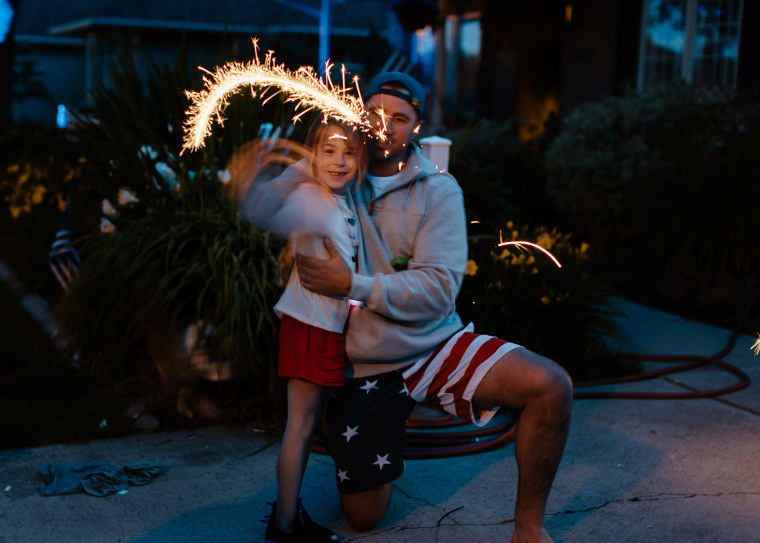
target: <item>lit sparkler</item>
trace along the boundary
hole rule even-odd
[[[192,104],[188,110],[182,152],[187,149],[196,150],[204,145],[204,139],[211,134],[211,124],[215,119],[220,125],[224,122],[223,111],[228,104],[228,97],[242,88],[249,87],[252,95],[256,97],[256,87],[265,89],[259,94],[264,99],[267,89],[277,89],[265,98],[265,102],[278,94],[286,95],[286,102],[295,102],[295,109],[300,111],[292,117],[294,123],[307,112],[315,109],[349,124],[366,127],[365,112],[358,85],[358,76],[352,79],[359,96],[353,96],[345,85],[345,68],[341,68],[342,86],[335,86],[330,78],[331,64],[326,64],[325,79],[320,79],[310,66],[302,66],[293,72],[285,68],[283,64],[276,64],[273,52],[269,51],[262,62],[258,55],[257,40],[254,40],[255,58],[248,63],[230,62],[212,72],[203,69],[210,77],[204,77],[205,89],[197,92],[191,91],[185,92]]]
[[[756,356],[760,354],[760,333],[759,333],[757,338],[753,344],[750,349],[754,351],[754,353]]]
[[[535,243],[524,241],[515,240],[513,241],[501,241],[496,247],[503,247],[509,245],[515,246],[519,248],[524,248],[525,245],[535,248],[542,252],[550,258],[558,268],[563,267],[556,257],[547,250],[539,245]]]

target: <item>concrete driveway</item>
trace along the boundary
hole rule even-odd
[[[755,338],[741,335],[735,348],[723,360],[744,369],[754,380],[749,388],[717,398],[679,400],[576,399],[570,437],[548,505],[547,525],[555,541],[571,543],[675,542],[760,542],[760,370],[750,347]],[[66,444],[0,452],[0,543],[218,542],[259,542],[265,526],[260,522],[275,494],[275,466],[278,442],[252,427],[219,427],[151,434],[72,445]],[[342,520],[329,457],[313,454],[304,481],[303,500],[312,517],[337,531],[344,540],[371,543],[444,543],[508,541],[511,536],[517,471],[512,443],[498,449],[463,457],[407,461],[407,471],[395,484],[394,497],[386,519],[375,532],[354,534]],[[697,323],[622,301],[626,315],[621,321],[628,339],[620,348],[637,353],[713,355],[724,347],[731,332]],[[107,462],[117,466],[157,460],[165,472],[145,486],[130,486],[127,492],[98,498],[84,493],[47,497],[40,496],[37,472],[46,463]],[[684,392],[717,388],[735,383],[737,377],[710,366],[645,382],[603,388],[641,392]]]

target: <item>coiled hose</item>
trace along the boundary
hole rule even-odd
[[[622,377],[574,383],[574,399],[692,399],[714,397],[738,391],[750,385],[750,377],[742,370],[722,360],[733,350],[740,335],[742,327],[760,291],[759,289],[753,296],[724,348],[713,356],[683,355],[654,355],[622,354],[625,359],[642,361],[669,363],[681,363],[676,366]],[[452,457],[485,451],[504,444],[515,438],[517,415],[514,411],[504,411],[499,422],[481,429],[451,415],[431,417],[410,416],[406,434],[405,459],[416,459]],[[694,390],[687,392],[659,393],[643,392],[579,392],[578,389],[648,380],[704,367],[712,365],[737,377],[739,381],[734,385],[702,391]],[[433,430],[462,427],[463,428],[442,432]]]

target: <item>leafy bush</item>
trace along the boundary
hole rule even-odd
[[[718,272],[757,273],[760,263],[756,249],[756,232],[760,231],[760,217],[754,208],[760,196],[754,156],[760,143],[760,107],[757,102],[719,89],[693,88],[683,84],[669,84],[584,106],[571,114],[562,132],[555,140],[546,158],[550,192],[557,206],[570,221],[573,231],[593,244],[615,264],[622,264],[647,277],[669,271],[702,278]]]
[[[606,348],[605,337],[617,337],[618,331],[611,317],[616,314],[604,277],[589,259],[588,245],[576,246],[570,242],[570,236],[556,231],[557,215],[547,196],[540,155],[543,142],[535,141],[523,146],[518,139],[515,119],[501,122],[480,119],[460,130],[445,135],[452,140],[449,169],[463,189],[470,231],[468,274],[465,278],[458,300],[458,309],[463,320],[475,323],[477,330],[513,341],[559,361],[577,379],[621,374],[631,370]],[[564,267],[557,269],[547,256],[532,248],[520,249],[514,246],[496,248],[501,236],[505,239],[535,242],[558,257]],[[533,228],[515,225],[542,224]]]
[[[468,220],[477,220],[495,230],[507,221],[516,219],[536,224],[555,225],[556,214],[545,191],[545,178],[542,166],[532,146],[521,145],[517,132],[517,122],[513,119],[501,122],[484,119],[478,119],[465,127],[444,135],[452,140],[449,168],[463,189]]]
[[[87,110],[77,113],[76,135],[88,158],[79,181],[80,200],[87,202],[90,214],[103,221],[105,233],[93,231],[79,239],[82,262],[79,274],[57,305],[61,332],[79,365],[109,382],[131,378],[141,373],[154,376],[146,342],[152,331],[168,337],[192,323],[202,321],[210,334],[211,358],[218,362],[232,362],[235,376],[248,387],[245,396],[272,416],[283,406],[276,374],[277,327],[272,309],[280,290],[276,280],[278,245],[239,218],[235,203],[225,197],[221,174],[231,154],[246,141],[256,138],[264,121],[288,130],[295,140],[306,132],[303,123],[289,129],[292,107],[275,98],[265,104],[249,95],[233,97],[225,111],[225,127],[216,126],[202,151],[180,155],[184,120],[188,102],[184,90],[200,87],[200,77],[192,74],[183,60],[171,67],[151,64],[146,75],[140,72],[132,59],[124,55],[111,76],[112,86],[97,89]],[[106,217],[100,210],[104,198],[110,206]]]
[[[29,125],[15,127],[0,138],[0,205],[0,230],[0,243],[3,259],[24,281],[27,287],[51,300],[57,299],[59,291],[49,272],[47,264],[47,254],[56,232],[70,192],[80,178],[85,160],[76,142],[72,141],[68,133]]]
[[[57,310],[61,317],[61,332],[83,367],[107,380],[113,381],[133,375],[135,369],[144,369],[147,334],[153,330],[168,336],[199,320],[213,327],[213,347],[209,357],[215,361],[231,361],[237,378],[252,383],[251,393],[258,401],[275,400],[274,386],[277,332],[272,308],[279,294],[276,278],[277,265],[266,235],[238,219],[235,205],[220,198],[214,205],[207,205],[199,211],[181,209],[154,211],[109,234],[96,235],[90,242],[78,276],[60,300]]]
[[[119,191],[126,188],[139,199],[138,209],[143,211],[148,207],[175,206],[179,190],[186,179],[209,172],[212,176],[223,169],[235,150],[244,143],[259,137],[262,124],[267,123],[294,139],[303,139],[312,115],[306,114],[300,123],[292,125],[290,121],[294,108],[279,97],[266,101],[245,92],[231,97],[224,112],[224,127],[215,122],[205,147],[197,152],[182,154],[183,126],[189,104],[185,91],[201,87],[200,73],[181,54],[172,65],[150,64],[146,74],[141,73],[131,56],[124,54],[112,68],[111,85],[94,90],[89,108],[77,113],[77,137],[88,154],[88,168],[83,171],[82,182],[99,196],[116,203]]]
[[[512,341],[558,361],[573,377],[584,379],[619,375],[631,370],[605,345],[605,338],[618,338],[620,332],[612,318],[619,313],[599,275],[594,273],[587,244],[576,245],[570,242],[571,236],[545,227],[516,227],[513,221],[508,221],[502,232],[503,240],[517,240],[535,243],[555,256],[563,266],[559,269],[542,251],[528,246],[498,246],[500,239],[495,236],[474,236],[470,237],[468,268],[458,300],[458,311],[464,320],[473,322],[477,330]]]

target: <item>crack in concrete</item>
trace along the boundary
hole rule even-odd
[[[565,515],[581,514],[600,510],[612,504],[644,502],[651,502],[663,500],[680,500],[704,497],[741,496],[760,496],[760,491],[756,492],[745,492],[688,493],[662,493],[649,496],[637,496],[606,501],[601,504],[578,510],[568,509],[545,515],[549,517]],[[443,526],[455,526],[459,527],[476,526],[494,526],[514,524],[515,518],[510,518],[498,522],[484,523],[461,523],[452,518],[448,524],[442,524],[442,520],[465,506],[461,506],[447,512],[441,516],[435,525],[407,525],[393,526],[364,534],[357,535],[346,540],[346,543],[361,541],[368,537],[384,533],[400,532],[411,530],[435,530],[437,535],[438,530]],[[424,500],[410,496],[402,491],[403,494],[412,499],[417,499],[433,507],[441,508]]]
[[[438,531],[443,520],[449,515],[463,508],[465,506],[463,505],[450,510],[442,515],[437,522],[435,526],[425,525],[419,525],[415,526],[409,525],[394,526],[381,530],[376,531],[366,534],[362,534],[347,540],[346,543],[349,543],[353,541],[360,541],[366,537],[388,532],[398,532],[410,530],[428,530],[435,529],[436,535],[436,542],[438,537]],[[461,524],[454,519],[451,525],[459,525]],[[433,504],[429,504],[433,507],[441,508]],[[426,502],[425,501],[420,499],[420,501]]]
[[[363,540],[369,537],[373,537],[380,534],[389,533],[393,533],[411,530],[419,530],[432,529],[432,526],[394,526],[383,529],[361,534],[345,539],[345,543],[349,543]]]
[[[440,508],[441,507],[437,504],[432,503],[424,499],[410,494],[406,492],[402,489],[395,485],[393,485],[394,491],[402,494],[409,499],[418,501],[427,505],[427,506]]]
[[[760,411],[744,405],[723,398],[719,396],[712,396],[705,399],[711,399],[718,402],[755,415],[760,416]],[[701,392],[701,391],[676,379],[666,377],[662,379],[675,385],[693,392]]]
[[[651,502],[663,500],[690,499],[700,497],[711,497],[734,496],[748,495],[749,496],[760,496],[760,492],[719,492],[715,493],[663,493],[650,496],[639,496],[627,498],[619,498],[614,500],[610,500],[599,505],[577,510],[567,509],[546,515],[551,516],[579,514],[600,510],[612,504],[643,502]]]

